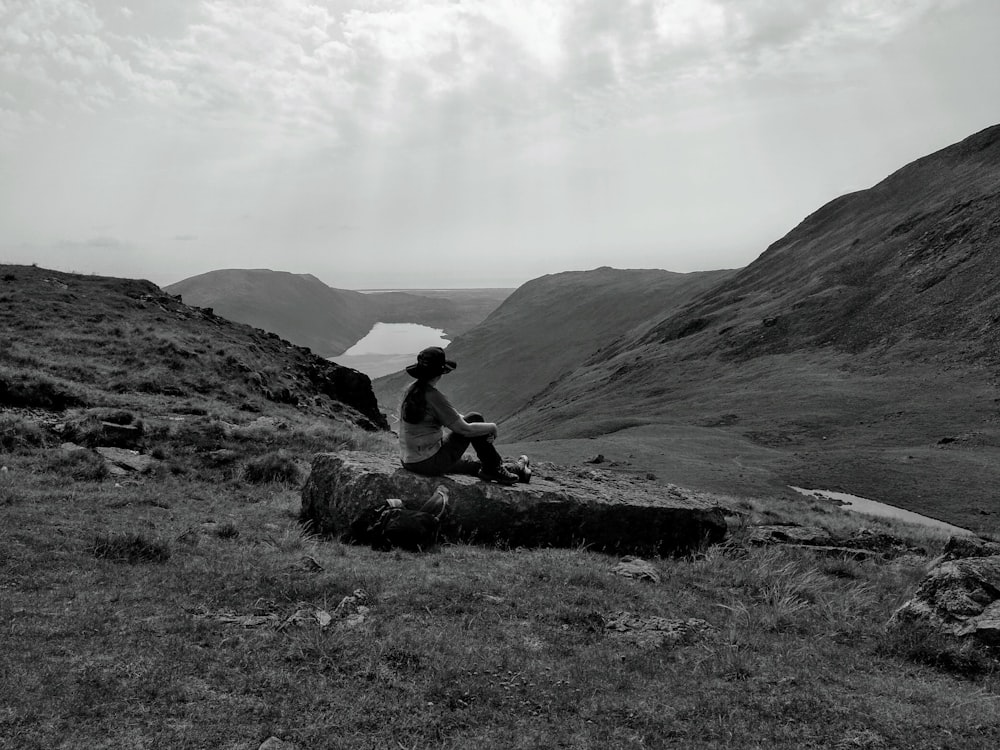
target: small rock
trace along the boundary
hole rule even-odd
[[[678,619],[670,619],[657,616],[644,617],[622,611],[614,613],[605,619],[605,629],[615,636],[647,650],[665,645],[673,646],[683,641],[691,641],[713,630],[713,626],[707,622],[698,618]]]
[[[298,569],[307,572],[319,572],[325,569],[314,557],[305,554],[295,566]]]
[[[297,746],[293,743],[284,741],[276,737],[272,736],[267,739],[259,746],[258,750],[297,750]]]
[[[632,557],[624,557],[611,571],[617,575],[638,580],[648,580],[654,583],[659,583],[661,579],[660,574],[656,567],[650,563],[640,558]]]
[[[152,465],[153,460],[150,456],[138,453],[138,451],[115,447],[99,447],[95,450],[104,458],[113,474],[121,474],[121,471],[115,471],[115,468],[125,471],[143,472]]]
[[[585,463],[594,464],[599,464],[603,463],[607,460],[604,455],[600,453],[590,459],[586,460],[585,459]]]

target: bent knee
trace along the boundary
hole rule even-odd
[[[463,417],[467,423],[480,423],[485,421],[484,417],[481,413],[477,412],[470,412]]]

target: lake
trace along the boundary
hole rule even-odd
[[[431,346],[447,347],[449,343],[443,330],[413,323],[387,323],[377,322],[369,333],[341,355],[331,358],[333,362],[365,373],[372,379],[403,370],[406,366],[415,362],[417,353],[424,348]]]
[[[821,497],[841,502],[845,509],[860,513],[899,520],[933,528],[953,534],[968,535],[974,533],[969,530],[901,508],[865,498],[840,492],[821,490],[810,490],[794,486],[790,488],[803,495]]]

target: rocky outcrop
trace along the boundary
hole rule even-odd
[[[945,633],[961,637],[973,637],[989,646],[1000,647],[1000,555],[985,557],[967,557],[944,561],[934,567],[919,585],[911,599],[903,604],[892,616],[889,623],[890,628],[917,621],[930,623]]]
[[[940,558],[934,562],[938,563],[956,559],[975,557],[988,557],[1000,555],[1000,543],[972,536],[952,536],[948,540]]]
[[[835,537],[825,530],[817,527],[783,524],[785,525],[758,525],[750,529],[748,538],[751,544],[759,545],[780,544],[784,546],[807,549],[831,555],[841,555],[863,560],[872,557],[895,558],[905,555],[922,555],[926,552],[923,548],[911,545],[901,539],[886,533],[863,528],[846,538]]]
[[[310,476],[302,491],[301,519],[317,531],[350,539],[351,522],[392,498],[399,498],[407,508],[419,509],[441,484],[448,488],[450,499],[447,513],[440,523],[440,539],[513,547],[580,547],[620,554],[668,555],[688,552],[706,543],[720,542],[725,536],[724,513],[707,498],[680,488],[590,469],[577,470],[544,464],[538,465],[532,483],[504,487],[464,475],[427,478],[402,469],[395,458],[359,452],[316,454]]]

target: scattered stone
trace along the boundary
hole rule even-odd
[[[600,464],[605,463],[606,459],[604,455],[600,453],[590,459],[584,461],[585,463],[594,464]]]
[[[340,620],[345,627],[355,627],[365,621],[370,610],[368,593],[361,589],[357,589],[350,595],[343,598],[335,609],[333,615]]]
[[[307,572],[319,572],[324,570],[324,567],[313,557],[305,554],[295,566],[298,569]]]
[[[973,637],[989,646],[1000,647],[1000,555],[985,557],[972,557],[947,560],[935,566],[918,586],[912,598],[895,611],[889,621],[890,628],[914,621],[926,621],[944,633],[960,637]]]
[[[714,630],[713,626],[707,622],[698,618],[678,619],[670,619],[657,616],[642,617],[625,611],[619,611],[605,618],[605,628],[611,635],[644,649],[652,649],[664,646],[673,646],[683,642],[690,642]]]
[[[143,432],[142,424],[120,424],[108,421],[100,422],[102,444],[118,448],[138,448],[142,446]]]
[[[116,474],[131,472],[143,472],[149,469],[154,460],[148,455],[139,453],[138,451],[115,447],[102,447],[96,448],[96,452],[104,458],[110,470]],[[121,470],[116,472],[115,468]]]
[[[801,545],[819,545],[824,546],[834,544],[834,539],[826,530],[816,527],[789,525],[760,525],[752,527],[749,538],[751,543],[759,545],[772,544],[785,544],[789,543]]]
[[[625,556],[611,571],[617,575],[638,580],[648,580],[654,583],[659,583],[661,579],[658,569],[652,564],[640,558]]]
[[[336,622],[338,626],[346,628],[355,628],[366,620],[371,608],[369,604],[370,600],[366,592],[358,588],[352,595],[344,597],[332,613],[316,606],[300,603],[291,613],[284,616],[277,612],[258,614],[238,614],[227,611],[194,613],[196,618],[214,620],[221,623],[238,625],[247,628],[270,626],[281,631],[293,626],[303,626],[318,625],[320,629],[325,629]]]
[[[749,539],[752,544],[762,545],[769,544],[780,544],[790,547],[808,548],[831,555],[843,555],[861,559],[865,559],[876,556],[887,558],[895,558],[905,555],[925,555],[925,549],[910,545],[898,538],[886,533],[863,528],[850,537],[844,539],[833,537],[829,532],[817,527],[790,525],[760,525],[751,528]]]
[[[887,533],[867,528],[863,528],[845,540],[838,540],[838,545],[877,553],[886,558],[895,558],[905,555],[923,555],[927,553],[924,548],[911,545],[899,538]]]
[[[578,476],[574,470],[555,467],[530,483],[505,486],[483,482],[472,476],[425,477],[402,469],[393,457],[357,452],[315,454],[310,475],[302,491],[301,519],[317,532],[347,537],[353,521],[392,498],[401,499],[407,509],[418,510],[441,484],[449,493],[448,511],[441,521],[439,540],[519,547],[583,547],[615,554],[648,555],[682,554],[724,539],[726,528],[723,512],[710,498],[672,485],[652,485],[640,479],[594,470],[601,482]]]

